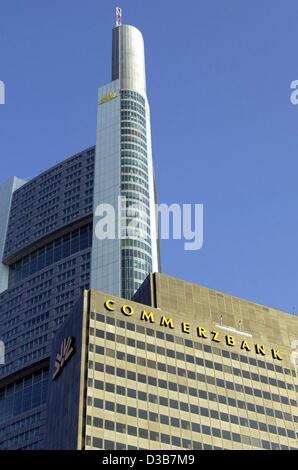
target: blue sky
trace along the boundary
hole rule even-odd
[[[290,103],[290,83],[298,77],[297,53],[298,33],[298,4],[296,0],[277,2],[270,0],[161,0],[121,0],[124,21],[141,29],[145,38],[149,101],[151,106],[153,146],[158,185],[159,202],[204,203],[204,246],[199,252],[184,251],[182,241],[162,241],[162,264],[164,273],[291,312],[298,309],[298,235],[297,186],[298,164],[298,107]],[[95,143],[97,87],[111,80],[111,30],[114,25],[114,8],[117,4],[112,0],[0,0],[0,79],[6,83],[6,104],[0,107],[0,136],[1,182],[14,174],[26,178],[32,177],[59,161]]]

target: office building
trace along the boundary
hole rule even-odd
[[[49,449],[169,449],[297,449],[297,424],[298,420],[297,393],[298,386],[295,366],[291,360],[291,344],[298,336],[297,320],[295,316],[206,288],[160,274],[151,274],[135,297],[137,302],[93,290],[86,291],[55,338],[51,356],[49,397],[45,447]]]
[[[47,395],[49,358],[53,336],[67,317],[84,289],[101,289],[115,295],[131,298],[149,273],[159,269],[159,251],[156,237],[155,194],[151,144],[150,114],[146,91],[144,47],[141,33],[133,26],[119,25],[113,30],[112,81],[99,89],[96,146],[91,147],[65,160],[27,182],[14,177],[0,188],[0,212],[2,225],[0,231],[0,339],[5,345],[5,364],[0,365],[0,449],[39,449],[43,442]],[[117,208],[120,197],[126,197],[126,205],[121,208],[128,223],[133,219],[137,220],[145,235],[141,240],[129,237],[112,239],[104,240],[98,239],[96,229],[100,216],[101,204],[112,204],[116,214],[116,224],[120,226]]]

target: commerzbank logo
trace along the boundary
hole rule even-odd
[[[111,100],[116,98],[117,97],[117,93],[113,92],[111,92],[103,96],[100,100],[99,104],[103,104]]]
[[[55,370],[53,374],[52,379],[54,381],[62,371],[65,366],[72,356],[75,351],[74,345],[75,341],[74,337],[70,336],[67,336],[69,337],[64,338],[62,342],[60,347],[60,351],[56,354],[55,365]]]

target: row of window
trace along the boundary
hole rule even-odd
[[[86,446],[90,447],[91,446],[94,448],[98,449],[109,450],[146,450],[145,448],[133,446],[134,445],[125,444],[114,440],[112,441],[95,437],[91,438],[92,437],[87,435],[86,438]],[[221,450],[221,448],[207,444],[202,444],[200,449],[209,450]],[[181,445],[177,446],[181,448]],[[179,442],[181,441],[176,441]],[[174,445],[176,444],[171,444]]]
[[[48,369],[45,368],[33,374],[31,374],[20,380],[12,384],[11,384],[0,390],[0,421],[3,421],[40,405],[46,402],[48,383]]]
[[[121,121],[125,121],[128,120],[132,122],[136,122],[141,124],[144,129],[146,129],[146,122],[145,118],[136,112],[132,110],[125,111],[127,110],[122,110],[121,113]]]
[[[141,153],[142,153],[145,155],[147,155],[147,145],[139,136],[131,135],[122,135],[121,133],[121,144],[124,145],[126,144],[124,143],[134,143],[138,145],[140,149],[138,149],[139,152],[141,148],[142,149]]]
[[[19,419],[11,424],[9,424],[0,428],[0,441],[0,448],[2,447],[5,442],[7,438],[7,435],[14,433],[19,433],[25,428],[31,426],[40,421],[42,417],[42,412],[37,412],[39,413],[34,413],[27,416],[23,418]]]
[[[95,417],[87,416],[87,424],[91,425],[96,428],[105,429],[109,431],[126,434],[128,436],[134,436],[143,439],[157,442],[187,449],[200,450],[204,447],[200,440],[194,441],[177,436],[150,430],[142,427],[138,427]],[[240,434],[205,425],[200,425],[195,423],[191,423],[192,432],[201,433],[208,436],[212,436],[256,447],[267,449],[289,449],[289,446],[281,446],[277,443],[271,443],[265,440],[261,440],[254,437]],[[102,444],[101,439],[93,437],[93,445],[97,447]],[[175,422],[173,426],[174,427],[181,428]],[[99,441],[94,441],[96,438]]]
[[[124,177],[125,174],[134,175],[138,176],[138,177],[142,178],[142,182],[143,180],[146,182],[148,181],[148,177],[145,171],[144,171],[139,168],[138,169],[131,165],[127,165],[123,163],[122,162],[121,169],[121,173]]]
[[[252,366],[258,367],[290,376],[296,377],[296,373],[294,369],[291,370],[288,368],[262,360],[229,351],[195,341],[168,333],[165,333],[159,329],[155,330],[141,325],[137,325],[129,321],[117,320],[115,318],[100,314],[97,314],[96,319],[97,321],[104,322],[111,325],[116,325],[129,331],[135,332],[152,337],[163,340],[167,342],[180,344],[186,347],[192,348],[227,358],[249,364]],[[286,378],[282,377],[283,381]]]
[[[5,445],[7,449],[14,447],[23,443],[29,440],[39,438],[41,439],[41,432],[40,426],[37,427],[16,435],[13,437],[6,440]]]
[[[143,154],[145,158],[146,156],[147,158],[147,149],[144,149],[138,142],[134,143],[129,143],[121,142],[121,156],[123,153],[123,151],[133,151],[138,154]]]
[[[132,249],[122,248],[121,252],[122,256],[122,259],[132,259],[137,258],[141,260],[145,260],[149,265],[152,261],[151,256],[136,249]],[[143,248],[143,243],[138,240],[131,240],[132,242],[136,242],[136,245],[132,245],[142,249],[148,253],[151,253],[151,249],[150,251],[146,246]],[[127,246],[125,242],[125,245],[123,242],[123,246]],[[137,245],[138,242],[141,245]],[[126,241],[128,241],[128,240],[124,240]]]
[[[146,135],[143,134],[143,133],[136,129],[132,125],[128,127],[123,127],[123,124],[121,127],[121,135],[123,136],[128,135],[137,137],[136,141],[139,142],[139,138],[145,145],[146,147],[147,142]],[[125,141],[125,140],[126,139],[122,140]],[[141,144],[143,145],[142,142]]]
[[[137,382],[183,394],[205,400],[211,402],[219,403],[234,408],[248,411],[290,422],[298,422],[298,417],[294,417],[289,413],[280,410],[267,407],[238,399],[228,397],[203,390],[197,389],[173,382],[160,379],[149,375],[147,378],[142,374],[131,371],[126,371],[122,368],[116,368],[107,364],[105,366],[101,363],[95,363],[95,370],[121,378]],[[154,404],[160,403],[159,405],[190,412],[194,414],[221,420],[227,422],[244,426],[250,426],[255,429],[259,429],[262,431],[278,434],[275,427],[267,428],[266,423],[250,420],[236,415],[219,412],[218,411],[180,401],[174,400],[170,401],[167,397],[149,394],[149,401]],[[115,388],[108,386],[109,390],[113,389],[123,395],[123,387]],[[102,384],[95,380],[94,384],[95,388],[102,388]],[[88,385],[93,387],[93,380],[88,378]],[[202,376],[204,382],[210,383],[207,377]],[[140,396],[144,397],[143,392],[140,392]]]
[[[149,199],[149,191],[143,188],[143,186],[141,185],[129,183],[121,183],[121,190],[124,191],[134,191],[138,193],[140,193],[144,195]]]
[[[142,270],[148,273],[151,272],[152,268],[152,263],[149,263],[143,260],[139,260],[138,258],[132,258],[130,259],[122,259],[122,267],[123,269],[128,268],[134,268]]]
[[[143,96],[138,93],[134,91],[126,90],[121,90],[121,98],[124,99],[130,99],[134,100],[138,102],[143,106],[145,106],[145,100]]]
[[[212,377],[212,384],[222,388],[242,393],[275,402],[293,406],[297,406],[296,400],[290,399],[286,396],[270,392],[236,383],[230,381]],[[125,360],[130,363],[147,366],[147,367],[164,372],[171,369],[166,364],[144,359],[144,358],[122,352],[123,351],[116,351],[113,349],[106,348],[105,353],[110,357],[115,357],[119,360]],[[204,359],[186,355],[186,362],[203,365],[202,360]],[[96,346],[95,351],[98,354],[104,354],[104,348],[101,346]],[[189,387],[188,393],[193,396],[197,396],[197,391]],[[163,388],[167,388],[166,382],[160,381],[164,384]],[[175,350],[172,355],[168,354],[168,357],[174,357]],[[174,383],[171,387],[175,387]],[[169,353],[171,350],[167,350]],[[202,392],[201,395],[205,393]]]
[[[133,101],[127,100],[121,100],[121,111],[127,110],[126,111],[130,110],[134,111],[138,113],[144,118],[146,118],[146,114],[144,106],[141,105]]]
[[[276,387],[293,391],[295,388],[293,383],[287,382],[284,380],[277,380],[271,377],[269,377],[226,365],[201,358],[196,358],[192,355],[186,355],[181,352],[151,344],[140,340],[138,340],[109,332],[106,332],[96,329],[96,336],[104,338],[105,336],[107,340],[116,341],[117,344],[123,344],[157,354],[174,358],[185,362],[194,363],[203,367],[217,370],[224,373],[267,384]],[[186,369],[178,368],[169,365],[167,366],[163,363],[157,363],[158,370],[161,370],[165,372],[171,370],[171,373],[196,380],[196,376],[200,376],[197,380],[201,381],[202,379],[201,374],[196,374],[192,371],[187,371]],[[196,350],[202,350],[204,345],[200,343],[196,343]],[[232,387],[228,382],[227,389]]]
[[[146,137],[146,127],[145,127],[141,124],[137,122],[121,119],[121,129],[133,129],[139,131]]]
[[[92,243],[92,224],[84,226],[56,239],[45,247],[35,251],[26,257],[17,262],[10,267],[9,286],[26,278],[38,271],[60,260],[80,251],[90,247]]]
[[[138,176],[131,174],[134,172],[130,172],[130,169],[128,169],[128,174],[125,174],[122,167],[121,180],[121,182],[125,182],[134,183],[141,185],[141,187],[144,187],[148,192],[148,185],[147,178],[139,174]],[[127,188],[125,189],[129,189],[131,188]]]
[[[122,166],[127,165],[131,168],[133,166],[139,168],[146,174],[147,170],[147,160],[141,156],[143,158],[139,158],[138,154],[137,154],[133,152],[122,152],[121,160],[121,164]]]

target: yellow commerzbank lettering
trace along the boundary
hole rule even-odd
[[[152,323],[156,322],[155,321],[154,316],[152,312],[148,312],[145,310],[143,310],[141,314],[141,315],[140,319],[143,320],[150,321]]]
[[[169,328],[173,329],[174,327],[173,320],[172,318],[168,318],[164,316],[162,316],[160,323],[161,326],[171,327]]]
[[[182,322],[182,332],[186,333],[190,333],[190,324],[185,322]]]
[[[257,354],[261,354],[264,355],[266,354],[265,349],[263,345],[255,344],[255,349]]]
[[[212,341],[216,342],[220,342],[219,336],[219,332],[218,332],[214,330],[212,331],[211,332],[212,338],[211,336]]]
[[[236,342],[234,337],[230,335],[226,335],[226,344],[230,346],[235,346]]]
[[[282,360],[282,358],[279,351],[275,349],[272,349],[272,355],[274,359]]]
[[[114,311],[115,310],[114,306],[115,302],[113,300],[109,299],[105,301],[104,305],[106,309],[110,311]]]
[[[132,306],[125,304],[127,305],[123,305],[121,309],[122,313],[127,316],[132,316],[134,314],[134,310]]]
[[[207,333],[206,329],[202,327],[198,327],[197,330],[198,336],[203,338],[207,338]]]
[[[251,351],[251,349],[247,341],[245,340],[243,340],[241,344],[241,349],[244,349],[248,351]]]
[[[135,308],[128,304],[125,304],[117,307],[115,301],[111,299],[106,299],[104,303],[104,308],[110,312],[115,312],[116,309],[126,316],[131,318],[135,313]],[[207,330],[205,327],[199,326],[196,328],[197,336],[204,339],[211,338],[211,341],[219,343],[221,340],[221,332],[214,330]],[[264,345],[257,343],[249,344],[247,340],[239,340],[239,345],[241,350],[251,351],[253,349],[255,353],[263,356],[267,356],[266,348]],[[152,323],[156,323],[158,321],[156,318],[157,311],[148,311],[143,309],[139,315],[140,320]],[[174,318],[163,315],[160,320],[160,326],[167,327],[174,330]],[[233,347],[238,343],[233,335],[225,335],[223,341],[225,341],[226,345]],[[187,322],[180,322],[182,333],[189,334],[192,330],[192,325]],[[279,361],[283,359],[279,350],[275,348],[271,349],[272,358]]]

